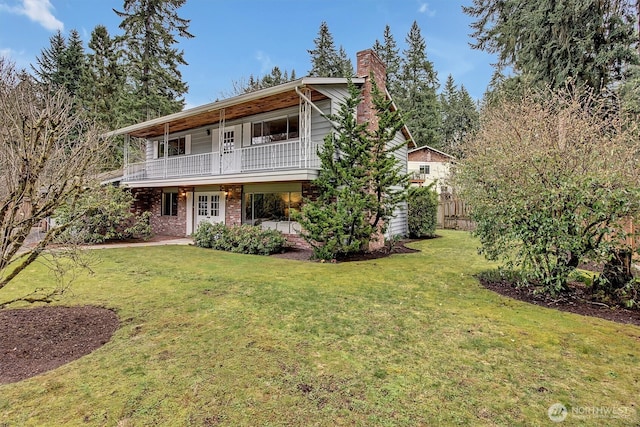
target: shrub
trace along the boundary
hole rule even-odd
[[[408,224],[410,237],[416,238],[429,237],[434,237],[437,223],[438,194],[433,189],[433,184],[426,187],[410,187],[408,194]]]
[[[227,227],[225,224],[213,224],[206,222],[201,222],[193,235],[196,246],[237,253],[249,254],[268,255],[275,253],[282,252],[286,246],[286,240],[280,231],[273,230],[263,230],[259,227],[248,225],[239,225]]]
[[[490,103],[484,108],[481,129],[465,143],[464,161],[456,167],[455,184],[461,197],[472,208],[472,217],[477,227],[474,233],[480,240],[482,253],[488,258],[518,269],[528,276],[528,281],[539,283],[547,294],[553,296],[570,291],[569,280],[572,272],[585,258],[597,263],[610,261],[613,252],[627,249],[627,238],[637,234],[637,230],[627,228],[627,219],[640,215],[640,170],[634,153],[640,152],[639,123],[622,114],[613,97],[596,97],[589,92],[568,85],[566,89],[556,91],[546,90],[527,93],[517,99],[505,99]],[[609,269],[607,279],[613,279],[615,285],[602,291],[608,293],[623,285],[628,277],[614,278],[616,272]]]
[[[107,240],[119,240],[131,238],[147,238],[151,236],[151,227],[149,222],[150,212],[139,214],[131,212],[135,198],[129,190],[107,185],[86,193],[74,209],[68,205],[64,205],[54,214],[54,219],[58,225],[72,223],[60,237],[61,240],[66,242],[93,243],[101,243]]]

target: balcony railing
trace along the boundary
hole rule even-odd
[[[298,140],[279,143],[259,145],[235,149],[231,152],[222,154],[215,152],[155,159],[144,162],[129,164],[125,166],[125,171],[124,181],[136,181],[231,174],[274,170],[297,169],[320,169],[320,161],[316,153],[320,143],[310,142],[306,147]]]

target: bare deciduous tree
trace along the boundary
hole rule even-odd
[[[38,242],[28,248],[24,243],[32,228],[44,222],[63,204],[75,205],[81,195],[97,185],[95,178],[109,146],[109,142],[96,125],[72,111],[73,100],[63,91],[55,91],[38,83],[25,73],[18,72],[13,64],[0,57],[0,172],[3,184],[0,189],[0,290],[4,287],[30,264],[35,261],[63,230],[64,226],[50,227]],[[60,265],[56,264],[58,272]]]

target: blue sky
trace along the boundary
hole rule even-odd
[[[470,4],[470,0],[188,0],[179,11],[179,16],[191,20],[190,29],[195,38],[179,42],[189,66],[181,67],[183,78],[190,87],[186,95],[187,107],[192,107],[222,98],[230,93],[233,83],[251,75],[262,76],[276,65],[285,70],[295,69],[298,78],[306,75],[310,68],[308,49],[312,49],[321,22],[326,20],[337,48],[342,45],[354,63],[356,52],[372,47],[376,39],[382,40],[384,28],[388,24],[399,47],[405,49],[405,38],[414,20],[418,22],[427,45],[427,57],[434,63],[440,83],[444,84],[448,74],[452,74],[457,84],[463,84],[475,99],[481,98],[491,77],[493,56],[469,48],[470,19],[461,12],[462,4]],[[77,28],[86,44],[95,25],[106,25],[111,35],[120,34],[119,19],[112,9],[122,10],[123,0],[0,0],[0,55],[10,58],[19,67],[28,69],[42,49],[49,46],[49,38],[60,28],[66,37],[71,29]]]

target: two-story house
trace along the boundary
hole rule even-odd
[[[454,162],[455,158],[448,154],[426,145],[408,150],[408,170],[411,179],[412,185],[419,186],[427,186],[435,182],[435,190],[439,194],[452,192],[449,186],[449,182],[451,166]]]
[[[301,243],[299,226],[292,218],[292,212],[300,210],[303,198],[314,198],[313,181],[318,175],[321,166],[317,153],[326,135],[332,131],[332,126],[326,115],[336,113],[347,94],[347,78],[332,78],[305,77],[284,84],[218,101],[116,130],[112,134],[125,136],[125,161],[122,185],[131,188],[137,200],[137,210],[152,212],[151,225],[156,234],[181,236],[190,235],[201,221],[220,222],[228,224],[250,224],[279,230],[295,243]],[[363,90],[363,101],[357,110],[358,121],[375,122],[371,99],[371,74],[379,87],[384,89],[385,67],[373,50],[358,52],[356,77],[351,80]],[[405,235],[407,230],[406,206],[399,206],[388,228],[388,235]],[[143,146],[143,161],[131,162],[131,146]],[[411,144],[408,129],[396,135],[394,143],[405,142]],[[395,152],[407,171],[407,149]]]

